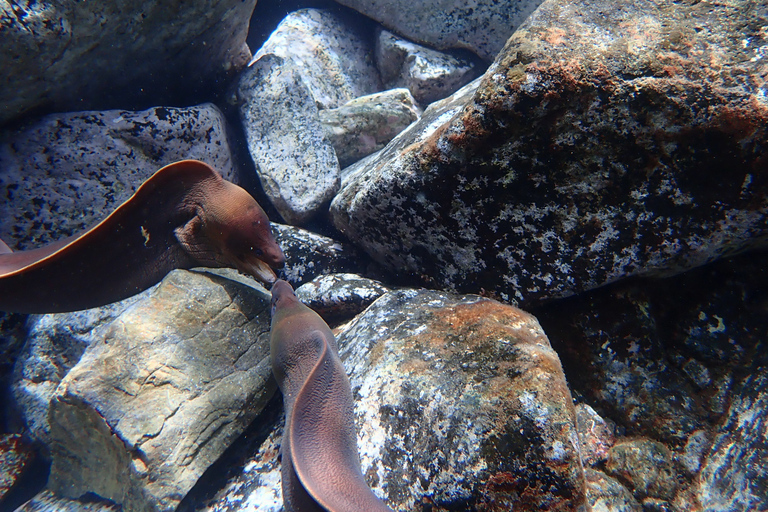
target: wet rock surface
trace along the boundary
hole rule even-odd
[[[552,0],[543,4],[514,34],[474,91],[462,88],[448,104],[437,105],[384,150],[338,193],[331,207],[334,225],[385,267],[426,275],[431,286],[469,292],[486,291],[526,305],[583,291],[634,275],[677,272],[715,259],[727,253],[759,245],[766,235],[764,151],[768,115],[761,54],[766,35],[759,29],[768,18],[764,5],[749,11],[729,5],[590,1],[577,6]],[[735,22],[744,29],[738,40],[728,32]]]
[[[144,300],[127,309],[112,324],[104,341],[91,345],[57,388],[50,411],[52,465],[48,488],[58,495],[74,499],[89,491],[122,505],[125,510],[174,510],[187,491],[264,406],[274,390],[268,359],[268,294],[229,280],[185,271],[174,271]]]
[[[0,138],[0,236],[13,250],[33,248],[75,234],[99,222],[133,194],[140,184],[163,166],[184,159],[199,159],[211,165],[227,179],[236,180],[232,153],[228,140],[226,122],[220,110],[211,103],[187,108],[157,107],[142,111],[112,110],[51,114],[15,133],[6,131]]]
[[[74,1],[46,2],[4,2],[0,9],[0,41],[4,50],[0,56],[0,66],[4,71],[0,84],[0,124],[37,107],[60,111],[100,108],[122,102],[169,100],[169,90],[190,98],[242,68],[251,56],[245,43],[249,18],[256,4],[255,0],[238,1],[188,2],[182,10],[173,2],[157,0],[138,4],[110,1],[93,4]]]
[[[413,3],[396,0],[337,0],[342,4],[350,7],[381,23],[385,27],[412,40],[437,49],[463,48],[471,50],[482,58],[489,60],[493,59],[513,32],[540,4],[540,0],[507,0],[503,1],[483,0],[465,4],[442,0],[421,1],[416,9]]]
[[[390,290],[380,282],[354,274],[345,273],[343,274],[325,274],[317,277],[311,281],[302,285],[295,290],[295,294],[301,301],[319,314],[328,322],[344,319],[349,319],[362,312],[375,300]]]

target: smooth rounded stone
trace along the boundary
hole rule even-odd
[[[676,475],[674,470],[672,455],[669,449],[660,443],[647,439],[634,439],[617,443],[609,450],[608,459],[605,466],[608,473],[628,483],[633,490],[635,497],[639,499],[652,498],[667,500],[673,498],[677,487]]]
[[[643,508],[634,498],[629,490],[617,480],[600,471],[589,468],[585,468],[587,484],[587,495],[589,504],[592,512],[642,512]]]
[[[295,289],[296,296],[305,304],[322,316],[326,321],[352,317],[360,313],[378,298],[391,290],[378,281],[355,274],[346,273],[321,275]]]
[[[319,110],[319,118],[328,140],[333,146],[340,165],[343,168],[381,149],[397,135],[418,118],[421,112],[408,89],[398,88],[353,99],[338,108]]]
[[[131,196],[142,182],[163,166],[182,159],[199,159],[211,165],[227,179],[236,181],[232,154],[227,138],[225,117],[215,105],[207,103],[189,108],[156,107],[141,111],[110,110],[52,114],[16,131],[4,131],[0,138],[0,237],[13,249],[28,249],[72,235],[96,224]]]
[[[347,273],[366,274],[371,264],[370,259],[353,246],[313,232],[292,226],[272,222],[272,229],[277,242],[282,249],[286,257],[285,267],[279,271],[280,276],[296,288],[320,275],[339,273]]]
[[[52,466],[47,489],[64,497],[77,498],[88,491],[121,505],[124,511],[172,511],[206,469],[215,461],[261,410],[275,390],[269,363],[269,295],[265,290],[202,272],[172,271],[148,297],[130,307],[112,322],[104,341],[92,344],[60,384],[50,407]]]
[[[287,15],[253,57],[250,66],[266,56],[274,56],[284,60],[283,65],[294,68],[297,79],[302,81],[319,109],[336,108],[355,98],[375,93],[381,90],[379,75],[371,59],[372,48],[370,42],[370,35],[364,32],[365,24],[355,19],[338,15],[328,10],[316,9],[301,9]]]
[[[415,99],[423,106],[448,96],[473,79],[479,74],[473,61],[469,57],[436,51],[400,38],[388,31],[379,29],[377,33],[375,53],[375,58],[384,86],[388,88],[403,87],[409,89]]]
[[[101,499],[97,497],[90,496],[79,499],[71,499],[58,496],[48,490],[44,490],[15,510],[15,512],[123,512],[123,508],[109,500]]]
[[[384,498],[395,511],[412,510],[414,503],[429,503],[436,508],[518,509],[583,510],[585,506],[585,483],[572,400],[557,357],[535,317],[516,308],[475,296],[458,296],[426,290],[402,290],[383,295],[337,334],[341,358],[350,376],[354,396],[362,470],[375,493]]]
[[[87,348],[94,343],[103,343],[110,332],[112,322],[134,303],[147,299],[155,286],[134,296],[118,302],[100,307],[76,312],[41,315],[30,315],[27,324],[27,333],[23,349],[16,359],[10,387],[13,399],[13,409],[31,437],[40,443],[40,447],[45,455],[49,455],[50,443],[49,406],[57,388],[63,378],[80,359]]]
[[[580,403],[575,406],[581,451],[582,460],[585,465],[594,466],[607,461],[609,449],[615,444],[615,425],[609,420],[604,419],[591,407],[588,404]]]
[[[2,433],[0,436],[0,504],[2,504],[4,498],[15,485],[33,460],[34,456],[33,452],[30,446],[24,442],[23,437],[19,434],[10,434]]]
[[[675,273],[709,262],[726,254],[763,245],[767,236],[764,142],[768,137],[768,97],[764,89],[762,49],[766,6],[746,9],[730,4],[589,0],[578,5],[562,0],[547,0],[514,34],[471,96],[466,87],[430,111],[386,148],[337,194],[331,209],[334,225],[385,267],[424,276],[429,287],[476,293],[482,291],[528,307],[545,300],[568,296],[631,276]],[[745,27],[734,39],[732,26]]]
[[[412,40],[440,50],[462,48],[470,50],[485,60],[492,60],[515,30],[540,4],[541,0],[479,0],[469,3],[456,2],[449,0],[429,0],[416,3],[399,0],[337,0],[337,2],[352,8],[377,21],[392,31]]]
[[[765,435],[768,430],[768,373],[763,366],[754,369],[737,387],[725,420],[716,432],[712,445],[702,463],[696,495],[704,511],[733,512],[747,510],[768,510],[768,495],[766,491],[768,484],[768,477],[765,469],[768,465],[768,453]]]
[[[34,108],[62,111],[101,108],[106,104],[117,105],[119,97],[132,103],[151,104],[168,100],[169,91],[201,92],[232,75],[249,61],[250,51],[245,43],[250,17],[257,0],[201,2],[185,2],[182,9],[177,3],[163,0],[135,3],[110,0],[95,3],[65,0],[54,2],[1,2],[0,7],[0,47],[0,69],[4,69],[0,89],[0,125]]]
[[[340,166],[333,147],[327,139],[319,117],[317,106],[298,69],[287,59],[268,53],[250,65],[240,78],[238,95],[241,99],[240,114],[244,126],[249,152],[257,168],[258,176],[265,193],[284,220],[290,224],[303,224],[323,210],[340,187]]]

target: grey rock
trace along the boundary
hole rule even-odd
[[[29,435],[41,444],[42,451],[47,455],[51,442],[48,419],[50,402],[60,382],[80,359],[89,345],[98,342],[104,342],[109,333],[111,323],[131,305],[147,298],[154,287],[137,295],[116,303],[88,310],[66,313],[30,316],[27,323],[27,334],[24,346],[16,361],[10,386],[15,408]]]
[[[695,432],[690,436],[681,453],[677,455],[676,460],[688,473],[693,475],[698,473],[701,467],[702,460],[711,444],[709,434],[704,430],[700,430]]]
[[[97,223],[128,198],[143,181],[163,166],[178,160],[190,158],[202,160],[211,165],[229,180],[235,179],[232,155],[227,137],[226,122],[220,110],[211,103],[188,108],[158,107],[138,112],[120,110],[79,112],[49,115],[17,131],[5,131],[0,138],[0,236],[13,249],[28,249],[72,235]]]
[[[336,0],[340,3],[354,9],[379,22],[389,29],[409,39],[437,49],[465,48],[471,50],[485,60],[492,60],[515,30],[540,4],[540,0],[480,0],[470,3],[459,3],[448,0],[430,0],[416,3],[398,0]]]
[[[647,439],[635,439],[617,443],[610,449],[606,467],[608,473],[628,483],[633,490],[635,497],[639,499],[654,498],[668,500],[674,496],[677,487],[676,476],[673,466],[672,454],[669,449],[660,443]]]
[[[368,57],[370,50],[362,37],[335,15],[324,10],[304,9],[288,14],[258,52],[240,78],[237,94],[240,102],[240,116],[244,126],[250,154],[256,165],[262,186],[281,216],[290,224],[303,224],[324,209],[338,190],[340,168],[333,147],[326,137],[319,119],[318,108],[335,108],[357,97],[373,93],[380,89],[378,73]]]
[[[306,86],[319,109],[336,108],[355,98],[378,92],[381,88],[379,76],[371,57],[370,35],[364,32],[363,25],[342,17],[328,10],[316,9],[301,9],[286,16],[254,56],[251,65],[267,55],[275,56],[285,60],[287,65],[295,68],[297,76]]]
[[[745,510],[762,510],[768,508],[767,479],[765,468],[768,463],[768,452],[765,447],[765,433],[768,428],[768,372],[765,367],[757,367],[738,386],[724,422],[716,432],[712,445],[703,462],[699,476],[696,493],[703,510],[710,511],[733,512]]]
[[[202,90],[231,75],[247,63],[250,53],[245,41],[256,0],[201,2],[186,2],[182,8],[175,2],[158,0],[133,4],[111,0],[94,4],[70,0],[51,2],[3,2],[0,6],[0,45],[3,49],[0,59],[0,69],[4,70],[0,83],[0,124],[36,107],[53,108],[60,111],[100,108],[120,96],[143,100],[143,104],[154,104],[169,90]]]
[[[281,277],[290,283],[296,288],[320,275],[338,273],[366,273],[371,264],[370,259],[352,245],[306,230],[273,222],[272,227],[276,240],[281,247],[286,257],[286,265],[280,272]]]
[[[641,512],[643,509],[639,502],[635,500],[631,492],[617,480],[598,470],[588,468],[585,470],[587,482],[587,494],[590,507],[592,512]]]
[[[445,98],[473,79],[479,74],[473,61],[469,57],[441,52],[404,40],[385,30],[379,30],[376,42],[375,58],[384,86],[388,88],[403,87],[407,88],[421,105],[427,105],[439,99]]]
[[[15,512],[122,512],[123,508],[113,502],[95,497],[76,499],[65,498],[57,495],[48,490],[44,490],[15,510]]]
[[[494,301],[471,296],[460,297],[426,290],[404,290],[383,295],[337,335],[341,357],[350,376],[354,397],[362,468],[373,490],[397,510],[410,510],[414,503],[430,502],[436,508],[466,507],[511,509],[521,507],[581,510],[585,507],[585,485],[571,396],[561,372],[559,361],[534,316]]]
[[[425,113],[340,190],[331,207],[334,225],[385,267],[427,276],[429,286],[466,292],[484,291],[529,307],[538,301],[571,295],[631,276],[680,272],[740,250],[762,246],[767,236],[766,193],[762,146],[768,135],[768,101],[763,84],[760,50],[765,35],[756,28],[768,22],[765,4],[746,10],[723,5],[591,0],[574,9],[572,2],[547,0],[515,33],[472,95],[469,85]],[[745,28],[738,38],[732,38],[733,23]]]
[[[113,321],[103,342],[92,344],[60,384],[50,407],[52,465],[48,488],[63,497],[76,498],[89,491],[120,504],[125,511],[172,511],[205,470],[214,462],[260,411],[274,391],[268,357],[269,295],[266,291],[208,274],[173,270],[146,299],[133,305]]]
[[[337,108],[320,110],[319,117],[327,139],[333,146],[340,165],[343,168],[381,149],[409,125],[418,119],[420,110],[408,89],[399,88],[372,94],[354,99]]]
[[[301,301],[319,314],[328,322],[345,318],[348,319],[362,312],[375,300],[389,291],[387,287],[375,280],[363,277],[357,274],[343,273],[345,274],[329,274],[321,275],[297,288],[294,293]]]
[[[281,57],[273,55],[265,55],[249,66],[240,79],[238,94],[241,99],[240,114],[245,129],[249,152],[257,167],[259,179],[266,194],[285,221],[291,224],[304,224],[324,209],[337,191],[340,185],[339,164],[332,145],[327,139],[320,121],[316,104],[297,69]]]
[[[475,296],[459,296],[426,290],[399,290],[380,297],[363,314],[341,327],[336,340],[353,389],[359,450],[363,472],[374,493],[384,498],[393,510],[403,512],[428,506],[435,510],[509,510],[513,509],[586,510],[584,473],[579,460],[579,448],[571,396],[563,378],[557,358],[535,318],[515,308]],[[275,438],[271,436],[211,504],[196,509],[201,511],[279,510],[277,447]]]

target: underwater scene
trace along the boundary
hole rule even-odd
[[[768,0],[422,0],[0,1],[0,512],[721,512],[768,511],[768,27]]]

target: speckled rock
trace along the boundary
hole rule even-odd
[[[304,229],[273,222],[272,227],[276,240],[281,247],[286,257],[285,267],[279,271],[280,276],[296,288],[322,274],[345,273],[370,273],[371,261],[367,256],[348,243],[343,243],[333,239]]]
[[[294,293],[301,301],[319,314],[327,321],[350,318],[362,312],[375,300],[390,290],[380,282],[355,274],[343,273],[321,275],[297,288]]]
[[[69,499],[58,496],[48,490],[44,490],[36,496],[18,508],[15,512],[123,512],[123,508],[111,501],[92,496],[84,497],[80,499]]]
[[[341,190],[331,206],[335,226],[384,266],[426,275],[431,286],[469,292],[486,291],[527,306],[542,300],[562,297],[630,276],[653,273],[673,273],[711,261],[727,253],[759,245],[767,235],[765,143],[768,136],[768,104],[764,53],[768,7],[762,3],[749,10],[730,4],[590,0],[577,5],[563,0],[547,0],[514,34],[473,93],[468,86],[425,114]],[[733,37],[734,26],[740,27],[739,37]]]
[[[6,434],[4,433],[0,435],[0,505],[2,505],[5,497],[18,481],[19,478],[29,466],[34,457],[31,447],[24,441],[21,435],[17,434]]]
[[[417,3],[399,0],[336,0],[342,4],[348,6],[376,20],[389,29],[410,39],[438,49],[462,48],[469,49],[484,59],[489,60],[493,59],[513,32],[540,4],[541,0],[479,0],[469,3],[459,3],[448,0],[430,0]]]
[[[356,98],[337,108],[320,110],[319,117],[327,139],[333,145],[340,166],[345,167],[381,149],[410,124],[418,119],[420,110],[408,89],[398,88]]]
[[[733,512],[747,510],[768,510],[768,476],[765,469],[768,464],[768,452],[765,435],[768,430],[768,369],[759,366],[739,384],[724,423],[718,429],[711,448],[706,455],[698,480],[697,495],[704,511]]]
[[[637,499],[654,498],[668,500],[673,498],[677,485],[675,472],[673,466],[673,459],[671,451],[660,443],[649,439],[634,439],[617,443],[609,450],[608,459],[606,463],[606,471],[629,485]]]
[[[49,405],[60,382],[80,359],[88,346],[96,342],[103,342],[110,331],[112,322],[131,305],[138,301],[147,299],[155,286],[137,295],[109,305],[78,312],[41,315],[31,315],[28,320],[24,347],[16,359],[10,387],[12,393],[14,410],[25,427],[29,436],[40,443],[43,453],[47,455],[51,443],[48,419]]]
[[[404,87],[408,89],[419,103],[425,106],[439,99],[445,98],[479,75],[474,61],[468,56],[457,53],[456,55],[437,51],[400,38],[388,31],[379,29],[377,33],[375,56],[384,86],[389,88]]]
[[[47,488],[63,497],[76,498],[89,491],[122,505],[124,511],[172,511],[205,470],[245,428],[275,392],[268,359],[269,293],[209,274],[173,270],[146,299],[130,307],[113,322],[104,341],[92,344],[58,387],[49,411],[53,460]]]
[[[335,108],[357,97],[373,93],[381,89],[378,73],[368,57],[370,50],[363,37],[336,15],[324,10],[304,9],[289,14],[266,41],[240,78],[237,94],[240,102],[240,115],[245,129],[249,152],[256,166],[262,186],[281,216],[290,224],[303,224],[325,208],[339,188],[339,162],[319,120],[318,108]]]
[[[363,470],[370,487],[396,511],[430,510],[438,512],[453,510],[585,510],[585,480],[581,463],[572,401],[557,358],[535,318],[513,307],[475,296],[458,296],[426,290],[400,290],[383,295],[362,314],[340,328],[336,339],[353,388],[359,451]],[[280,511],[275,502],[280,503],[276,440],[271,436],[214,501],[195,510],[209,512]]]
[[[111,0],[95,3],[66,1],[8,2],[0,3],[0,69],[4,70],[0,79],[0,124],[36,107],[61,111],[102,108],[128,101],[151,104],[168,100],[171,93],[196,94],[244,67],[251,55],[245,41],[256,0],[199,2],[185,2],[183,9],[175,2],[156,0],[134,4]]]
[[[610,419],[621,425],[629,435],[644,436],[678,445],[683,445],[692,433],[708,424],[708,413],[701,393],[672,359],[665,329],[657,324],[656,309],[646,287],[617,286],[559,302],[536,310],[537,315],[552,339],[555,348],[561,357],[571,385],[586,397],[590,404],[611,412]]]
[[[571,397],[561,371],[559,361],[535,318],[515,308],[475,296],[457,297],[437,292],[409,290],[384,294],[337,335],[341,358],[347,368],[354,394],[362,467],[371,487],[397,511],[411,510],[416,503],[429,503],[437,510],[474,507],[485,510],[505,510],[523,508],[558,510],[583,510],[585,506],[585,485]]]
[[[199,159],[213,166],[227,179],[234,180],[232,156],[226,133],[226,123],[220,110],[211,103],[187,108],[157,107],[138,112],[121,110],[80,112],[50,115],[17,131],[7,131],[0,135],[0,237],[14,249],[32,248],[74,234],[98,222],[128,198],[143,181],[164,165],[186,158]]]
[[[587,493],[588,499],[592,512],[642,512],[643,508],[628,489],[617,480],[600,471],[589,468],[585,470],[587,482]]]

